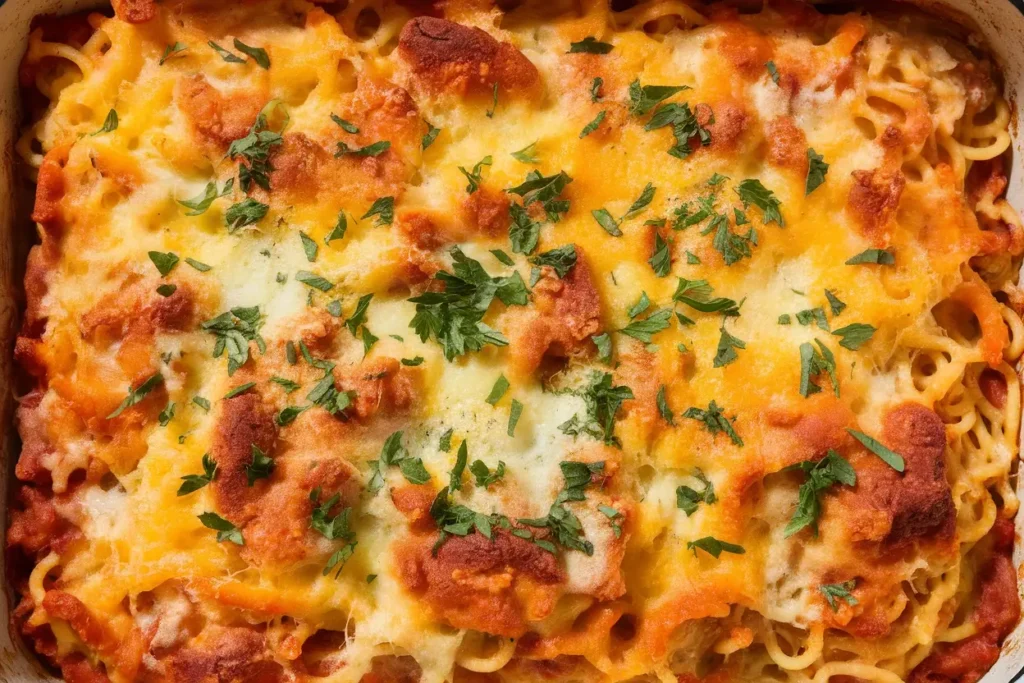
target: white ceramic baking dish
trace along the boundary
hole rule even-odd
[[[28,215],[31,209],[31,195],[16,174],[17,170],[13,148],[20,118],[17,73],[20,60],[25,50],[30,20],[38,14],[70,12],[98,5],[93,0],[0,0],[0,435],[0,507],[0,531],[6,531],[6,505],[17,452],[17,439],[12,423],[13,390],[10,384],[13,342],[18,320],[24,262],[33,233]],[[913,0],[916,4],[946,13],[950,10],[965,17],[979,30],[988,46],[1002,64],[1009,100],[1016,105],[1024,95],[1024,0]],[[12,599],[6,580],[0,581],[0,683],[34,683],[51,680],[17,636],[7,628]],[[1011,683],[1024,678],[1024,625],[1023,621],[1006,641],[1001,658],[980,683]],[[1015,115],[1011,127],[1014,154],[1008,194],[1012,205],[1024,213],[1024,134]],[[1017,543],[1014,558],[1020,576],[1024,553],[1024,513],[1017,516]],[[0,552],[0,578],[4,577],[4,557]],[[1024,498],[1024,480],[1017,487]]]

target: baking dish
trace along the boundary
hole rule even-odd
[[[12,226],[0,248],[4,291],[3,328],[9,339],[15,321],[17,308],[17,284],[20,280],[20,265],[23,261],[25,236],[32,233],[23,217],[27,203],[19,200],[23,190],[15,180],[11,163],[5,159],[4,179],[7,191],[2,216],[6,225]],[[970,2],[952,3],[957,10],[974,19],[1006,66],[1006,74],[1012,99],[1021,82],[1020,56],[1013,53],[1019,46],[1024,21],[1013,6],[1004,0],[992,0],[988,3]],[[21,42],[9,42],[4,48],[9,53],[0,55],[0,85],[4,105],[0,111],[3,117],[3,136],[0,143],[9,149],[17,119],[16,71],[22,48]],[[85,3],[28,3],[0,7],[0,19],[11,35],[22,36],[32,15],[57,10],[73,10]],[[31,674],[31,660],[14,654],[10,649],[1,666],[15,666],[13,671],[4,670],[3,680],[39,680]],[[990,681],[1008,681],[1020,664],[1020,660],[1009,653],[989,676]],[[1023,197],[1020,168],[1015,170],[1009,196],[1019,206]],[[8,394],[0,418],[9,420],[11,399]],[[0,371],[9,370],[9,362],[6,357]]]

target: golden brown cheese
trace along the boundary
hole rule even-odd
[[[112,18],[95,13],[36,21],[19,76],[32,119],[16,147],[36,185],[37,244],[27,259],[25,319],[14,352],[31,383],[16,412],[23,444],[7,542],[19,630],[69,683],[350,680],[359,683],[676,680],[684,683],[776,680],[972,681],[985,673],[1021,614],[1010,554],[1021,394],[1014,365],[1024,348],[1017,281],[1024,231],[1005,195],[1010,113],[991,63],[918,14],[902,22],[861,12],[826,15],[799,1],[777,0],[757,14],[667,2],[504,8],[469,0],[439,4],[119,1]]]

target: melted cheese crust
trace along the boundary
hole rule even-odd
[[[16,355],[35,384],[19,405],[21,490],[7,544],[32,570],[14,578],[22,597],[15,621],[68,681],[670,681],[955,680],[987,670],[1020,612],[1006,529],[1018,506],[1008,477],[1016,459],[1021,395],[1013,365],[1024,346],[1016,275],[1024,231],[1004,198],[1009,111],[990,65],[938,23],[919,16],[822,15],[798,2],[775,2],[757,15],[656,0],[616,13],[600,2],[502,10],[471,0],[427,6],[274,0],[240,3],[117,1],[115,18],[92,14],[38,23],[22,68],[27,106],[38,114],[17,146],[36,179],[39,240],[27,264],[27,312]],[[463,255],[482,264],[494,301],[454,337],[489,330],[482,348],[446,359],[437,332],[414,332],[415,296],[436,297]],[[704,280],[740,307],[736,316],[698,310],[676,296],[681,280]],[[533,173],[571,176],[549,208],[509,191]],[[796,464],[844,460],[857,482],[832,479],[815,491]],[[504,477],[483,487],[468,470],[449,485],[460,448]],[[439,537],[437,499],[478,514]],[[878,439],[906,464],[898,473],[849,430]],[[576,260],[562,272],[534,259],[570,244]],[[581,495],[565,499],[567,461],[586,468]],[[218,465],[211,482],[182,495],[182,479],[203,474],[206,454]],[[622,397],[610,403],[586,388],[603,375]],[[248,134],[263,132],[255,157],[231,156]],[[522,248],[521,223],[538,232],[536,248]],[[591,36],[611,50],[570,51]],[[792,533],[792,519],[811,510],[816,521]],[[202,212],[180,203],[205,194],[213,192]],[[258,330],[247,328],[245,307],[258,307]],[[663,97],[641,86],[687,86]],[[569,531],[549,521],[557,511],[569,515]],[[677,129],[647,123],[674,113]],[[500,375],[510,386],[487,400]],[[225,313],[228,333],[207,323]],[[243,200],[257,214],[237,220]],[[403,451],[384,446],[397,431]]]

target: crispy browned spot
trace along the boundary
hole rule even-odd
[[[52,149],[45,155],[38,174],[32,220],[41,224],[46,231],[53,236],[60,236],[65,226],[65,217],[62,205],[66,189],[64,174],[64,167],[68,160],[69,146],[63,146]]]
[[[528,621],[540,619],[550,613],[564,576],[555,557],[532,543],[496,529],[491,541],[476,533],[463,537],[450,537],[434,556],[431,551],[435,538],[414,537],[399,547],[397,563],[400,578],[407,589],[418,595],[442,619],[456,628],[466,628],[516,638],[525,632]]]
[[[42,602],[42,606],[50,616],[67,622],[82,641],[102,652],[111,652],[117,647],[117,640],[105,622],[97,619],[79,599],[68,593],[57,590],[51,590],[46,592]]]
[[[176,100],[190,126],[200,142],[211,146],[220,153],[224,153],[231,142],[246,135],[264,104],[263,98],[255,92],[234,92],[226,95],[208,83],[203,75],[197,74],[180,81]]]
[[[589,353],[595,348],[589,338],[601,330],[601,307],[600,300],[584,251],[576,244],[577,262],[562,280],[549,268],[545,266],[543,276],[534,288],[535,309],[531,311],[512,310],[508,328],[511,341],[511,361],[517,373],[523,376],[532,374],[540,365],[546,355],[560,358]]]
[[[876,169],[871,171],[858,170],[853,172],[854,183],[849,193],[847,207],[855,218],[864,236],[875,242],[883,240],[889,223],[895,215],[906,181],[901,170]]]
[[[209,625],[196,639],[170,657],[168,663],[169,679],[175,683],[197,683],[239,681],[250,683],[274,683],[283,680],[283,668],[274,661],[267,647],[265,635],[254,628],[240,627],[224,627]]]
[[[768,122],[765,127],[765,136],[768,143],[767,157],[771,164],[781,167],[791,169],[802,175],[807,173],[808,166],[806,137],[802,129],[798,127],[791,116],[780,116]]]
[[[131,24],[139,24],[147,22],[151,20],[156,16],[157,10],[157,6],[155,0],[112,0],[112,4],[117,17]]]
[[[494,83],[498,84],[501,97],[536,97],[540,91],[540,79],[536,67],[512,44],[497,41],[483,30],[432,17],[418,17],[409,21],[401,32],[398,49],[398,54],[411,70],[415,83],[430,92],[449,92],[458,96],[471,95],[491,95]]]
[[[83,655],[76,653],[61,659],[60,664],[62,677],[65,683],[110,683],[108,678],[105,673],[92,667]]]
[[[251,503],[255,503],[268,485],[268,480],[258,480],[253,487],[248,487],[245,466],[252,463],[252,446],[255,445],[268,455],[272,454],[277,435],[274,416],[254,391],[221,402],[220,413],[217,421],[212,451],[213,457],[218,464],[219,474],[212,485],[220,512],[237,523],[251,514],[247,509]]]

